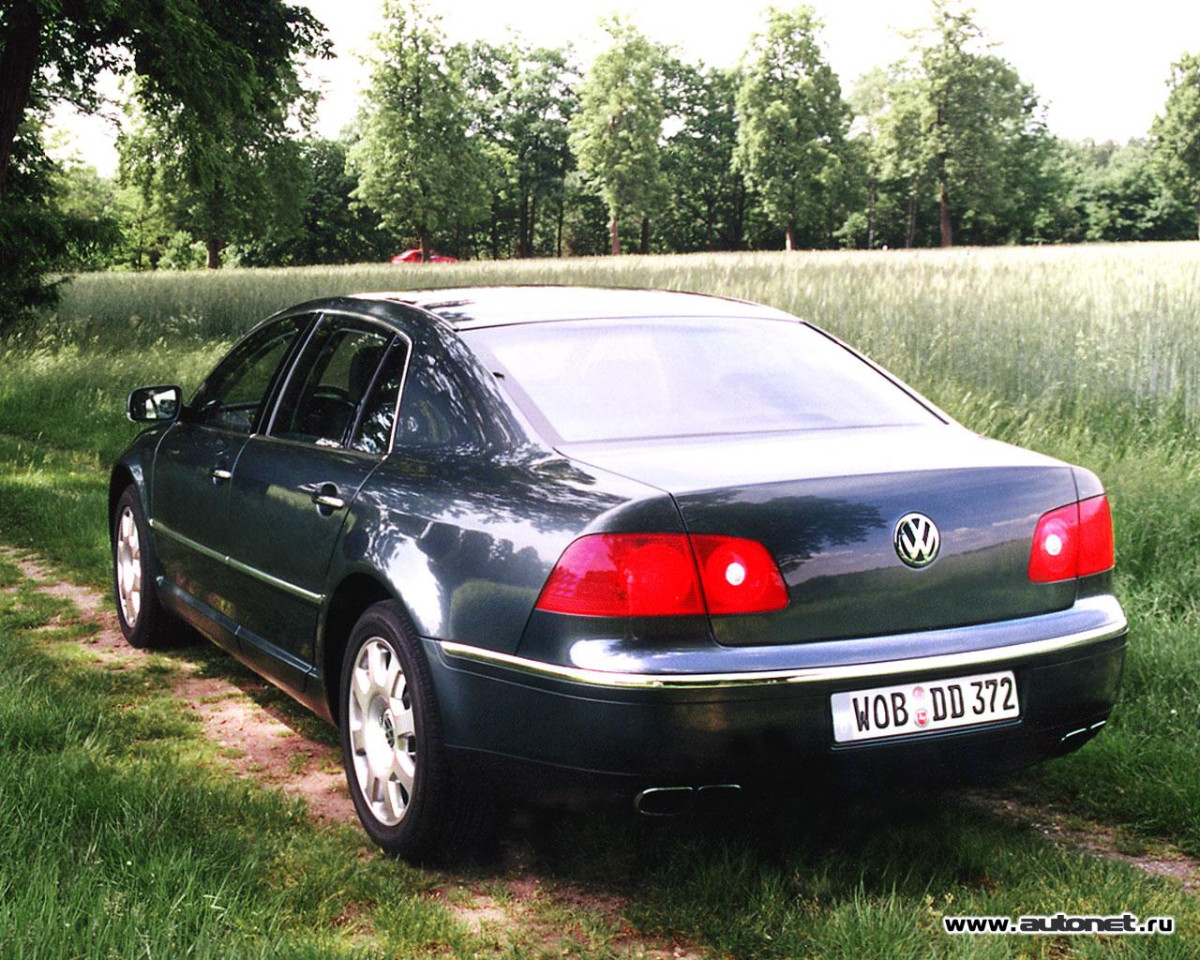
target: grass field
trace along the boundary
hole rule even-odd
[[[274,309],[319,295],[414,286],[523,282],[657,286],[747,297],[790,309],[839,334],[911,382],[958,419],[981,432],[1087,465],[1105,480],[1113,502],[1118,542],[1119,590],[1133,626],[1123,701],[1104,735],[1077,754],[1025,774],[1016,786],[1029,797],[1057,800],[1075,813],[1118,825],[1137,843],[1165,839],[1200,855],[1200,377],[1200,244],[1109,247],[868,254],[729,255],[399,268],[376,267],[81,277],[69,284],[60,310],[0,350],[0,541],[31,546],[83,581],[100,584],[108,572],[103,500],[108,464],[133,432],[121,415],[125,393],[134,385],[159,382],[197,383],[231,338]],[[891,811],[810,812],[798,823],[779,810],[732,824],[679,824],[648,833],[624,820],[565,819],[552,830],[544,858],[561,875],[634,893],[632,921],[648,929],[676,933],[735,956],[1007,956],[1190,955],[1186,932],[1168,941],[950,939],[937,931],[936,912],[1117,911],[1124,908],[1196,919],[1194,901],[1122,867],[1064,855],[1022,832],[952,804],[931,810],[896,797]],[[140,735],[109,731],[97,764],[85,768],[86,788],[120,792],[132,786],[106,769],[134,762]],[[223,942],[268,944],[273,926],[308,917],[302,905],[272,896]],[[315,831],[297,824],[267,798],[245,831],[264,844],[309,843]],[[357,850],[322,836],[312,840],[324,860],[293,867],[303,883]],[[28,925],[31,914],[4,914],[12,891],[50,882],[0,867],[0,917]],[[38,671],[46,668],[19,617],[0,624]],[[257,884],[269,869],[257,861],[214,866]],[[97,868],[104,882],[154,900],[158,887],[127,887],[122,872]],[[103,691],[78,723],[109,730]],[[436,913],[429,929],[466,956],[480,945],[445,932]],[[0,772],[0,796],[10,797],[24,767],[12,760]],[[305,941],[304,950],[350,949],[336,938]],[[165,726],[151,737],[173,737],[169,708],[153,713]],[[179,778],[189,790],[211,788],[193,772]],[[411,879],[415,907],[423,907],[420,879]],[[35,739],[39,758],[53,754],[52,745]],[[77,910],[97,909],[98,901],[82,899]],[[149,802],[134,790],[126,804]],[[54,843],[75,842],[66,828]]]

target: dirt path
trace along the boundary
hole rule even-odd
[[[1040,801],[1035,805],[998,791],[966,791],[962,795],[965,802],[1002,819],[1034,829],[1054,844],[1107,860],[1129,864],[1149,874],[1178,880],[1189,893],[1200,894],[1200,860],[1185,853],[1170,843],[1124,836],[1121,830],[1110,825],[1076,816],[1062,806],[1053,802]]]
[[[259,701],[269,686],[253,677],[238,678],[204,675],[206,660],[182,647],[166,651],[178,670],[172,682],[173,693],[202,724],[208,738],[220,746],[222,759],[236,775],[254,780],[303,800],[312,818],[318,822],[357,825],[357,817],[346,787],[338,748],[306,735],[287,714]],[[540,956],[558,952],[559,948],[597,943],[624,956],[646,960],[701,960],[705,952],[690,944],[644,937],[626,921],[624,898],[541,876],[519,844],[506,851],[503,879],[476,883],[449,877],[432,894],[473,933],[493,943],[498,950],[521,946]],[[16,565],[37,590],[69,602],[78,614],[56,619],[50,626],[90,623],[99,628],[79,641],[99,662],[114,670],[146,660],[150,653],[130,647],[121,633],[110,596],[60,580],[33,554],[0,546],[0,554]],[[572,916],[603,918],[601,941],[594,941],[593,925],[563,921]]]
[[[172,662],[180,668],[172,687],[180,702],[200,720],[208,737],[222,748],[222,757],[237,775],[252,778],[305,801],[312,817],[319,821],[357,823],[357,818],[347,790],[337,748],[302,734],[283,714],[255,701],[268,689],[265,683],[250,679],[236,682],[227,678],[201,675],[205,663],[189,656],[186,647],[170,651]],[[146,659],[147,652],[130,647],[122,635],[110,599],[93,590],[58,580],[32,555],[6,549],[4,553],[41,592],[69,601],[79,612],[78,620],[95,623],[100,629],[81,641],[98,660],[115,668]]]
[[[205,661],[182,648],[169,652],[178,669],[172,690],[203,725],[207,736],[222,748],[221,756],[235,773],[304,800],[314,821],[356,825],[356,815],[349,797],[337,747],[306,735],[287,714],[261,702],[269,687],[251,675],[238,679],[204,674]],[[699,960],[705,953],[691,944],[643,938],[624,918],[626,903],[621,897],[543,877],[521,852],[509,849],[502,878],[476,884],[450,877],[432,893],[474,933],[495,943],[497,949],[524,946],[542,954],[556,952],[559,945],[589,943],[590,936],[580,924],[563,924],[563,915],[601,916],[607,929],[603,944],[628,956],[657,960]],[[1080,818],[1052,803],[1029,803],[1002,792],[975,790],[962,793],[963,802],[994,816],[1038,830],[1049,842],[1096,857],[1126,863],[1152,875],[1173,878],[1192,894],[1200,894],[1200,861],[1165,843],[1126,838],[1116,827]],[[148,654],[130,647],[121,634],[108,596],[58,579],[33,555],[1,547],[0,551],[42,592],[69,601],[78,611],[77,618],[58,622],[93,622],[99,629],[80,641],[99,660],[114,669],[143,660]]]

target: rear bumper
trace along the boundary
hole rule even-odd
[[[444,642],[425,641],[448,747],[480,771],[503,768],[508,760],[534,764],[524,779],[535,794],[552,783],[593,780],[628,791],[651,785],[774,782],[789,775],[804,779],[817,770],[849,779],[893,769],[922,780],[1015,769],[1080,746],[1102,726],[1115,702],[1123,670],[1127,625],[1116,601],[1108,597],[1082,602],[1070,611],[1004,624],[940,631],[924,645],[884,643],[883,648],[907,650],[908,655],[893,659],[814,663],[812,645],[796,645],[792,666],[780,661],[770,669],[692,673],[626,672],[541,663]],[[830,698],[834,693],[1011,669],[1016,674],[1021,716],[1001,723],[852,744],[834,743]],[[1015,642],[980,645],[999,636]],[[1053,625],[1082,628],[1055,634]],[[787,656],[788,650],[774,647],[773,657]]]

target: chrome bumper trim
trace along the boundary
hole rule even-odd
[[[959,653],[859,664],[734,673],[674,674],[624,673],[571,667],[532,660],[450,641],[436,641],[446,656],[514,670],[529,675],[609,688],[688,689],[770,686],[868,679],[904,673],[952,670],[1059,652],[1119,637],[1127,631],[1127,622],[1123,619],[1088,631],[1034,641]]]
[[[206,557],[291,595],[316,605],[322,605],[325,599],[324,594],[315,593],[269,574],[210,548],[175,531],[159,521],[150,518],[149,524],[152,530]]]

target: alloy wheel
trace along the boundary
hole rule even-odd
[[[417,771],[416,728],[408,682],[394,647],[379,637],[371,637],[363,643],[355,660],[349,688],[348,719],[353,769],[360,792],[373,818],[383,825],[395,826],[403,819],[411,804]]]
[[[131,507],[126,506],[120,515],[116,541],[116,566],[118,595],[122,615],[130,630],[136,627],[142,606],[142,562],[140,537],[137,524]]]

